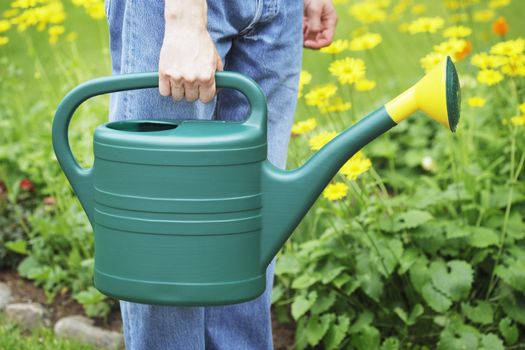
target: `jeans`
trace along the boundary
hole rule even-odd
[[[301,65],[303,0],[209,0],[208,5],[208,29],[223,61],[225,70],[243,73],[258,82],[267,96],[268,106],[268,160],[278,167],[285,168],[287,151],[296,103],[298,82]],[[192,349],[273,349],[272,340],[270,309],[273,278],[273,263],[267,268],[267,286],[265,292],[257,299],[240,304],[211,307],[176,307],[147,305],[120,301],[126,346],[129,350]],[[109,22],[112,65],[114,74],[151,71],[156,71],[164,33],[164,0],[106,0],[106,14]],[[214,101],[208,104],[183,102],[175,102],[169,97],[161,97],[157,88],[113,93],[110,100],[110,120],[141,119],[201,119],[242,120],[249,114],[249,106],[241,94],[233,90],[222,89]]]

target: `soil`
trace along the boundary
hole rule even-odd
[[[12,290],[12,298],[11,303],[25,303],[32,302],[39,303],[45,306],[48,311],[48,316],[53,325],[60,318],[73,315],[85,315],[82,307],[79,303],[75,301],[67,291],[58,294],[52,302],[48,303],[44,292],[30,281],[20,277],[16,272],[9,270],[0,270],[0,281],[6,283]],[[294,325],[290,324],[283,324],[278,322],[274,314],[272,312],[272,318],[274,345],[275,350],[290,350],[294,349]],[[94,319],[96,326],[120,332],[122,328],[122,322],[117,303],[114,310],[108,315],[107,319],[99,318]]]

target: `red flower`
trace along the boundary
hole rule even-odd
[[[497,20],[493,22],[492,28],[493,32],[502,37],[508,32],[509,28],[508,24],[505,18],[500,16]]]
[[[34,189],[32,181],[26,178],[27,179],[22,179],[19,184],[20,188],[24,190],[31,191]]]

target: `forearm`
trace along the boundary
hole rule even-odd
[[[207,5],[206,0],[165,0],[165,10],[164,14],[167,30],[173,24],[182,25],[186,25],[194,27],[207,27]]]

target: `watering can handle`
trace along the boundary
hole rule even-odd
[[[84,169],[77,163],[71,151],[68,138],[68,129],[72,116],[81,103],[92,97],[103,94],[119,91],[158,87],[158,72],[141,73],[117,75],[95,79],[81,84],[68,93],[57,108],[53,122],[52,133],[53,146],[59,163],[80,200],[92,224],[93,222],[93,195],[91,174],[93,169]],[[251,112],[245,123],[260,128],[262,132],[266,133],[267,123],[267,106],[265,96],[258,84],[248,77],[235,72],[216,72],[215,77],[217,87],[236,89],[245,95],[251,107]]]

